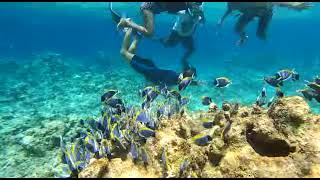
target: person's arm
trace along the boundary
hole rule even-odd
[[[123,57],[129,61],[131,61],[134,55],[135,54],[133,54],[129,51],[130,43],[130,37],[132,33],[132,29],[131,28],[127,30],[125,34],[124,38],[120,52],[120,53]]]
[[[129,48],[128,51],[133,54],[136,54],[136,50],[138,45],[139,39],[137,36],[138,36],[137,33],[134,37],[134,39]]]
[[[273,2],[274,5],[277,5],[281,7],[285,7],[296,10],[301,10],[308,9],[313,6],[310,3],[306,2]]]

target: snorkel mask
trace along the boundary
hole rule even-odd
[[[192,16],[200,16],[203,11],[203,3],[201,2],[190,2],[190,4],[188,8],[188,13]]]

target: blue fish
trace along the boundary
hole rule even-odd
[[[312,89],[317,92],[320,92],[320,84],[318,84],[314,82],[308,82],[307,85],[309,87]]]
[[[138,134],[142,137],[147,138],[151,137],[155,137],[155,131],[151,129],[146,127],[143,127],[138,130]]]
[[[138,148],[136,143],[132,142],[131,144],[131,148],[130,149],[131,155],[134,161],[137,161],[139,157],[139,155]]]
[[[108,100],[118,93],[118,91],[116,90],[110,90],[106,92],[101,96],[101,102],[103,102]]]
[[[159,107],[157,111],[157,117],[158,119],[162,117],[163,116],[165,111],[165,107],[163,106],[161,107]]]
[[[84,139],[85,146],[90,152],[95,154],[95,153],[99,152],[99,145],[98,143],[90,133],[87,137],[86,135],[85,141]]]
[[[115,145],[116,146],[124,150],[126,150],[127,149],[123,142],[121,138],[115,137],[114,136],[114,140],[113,138]]]
[[[143,97],[145,97],[149,92],[153,90],[153,87],[149,86],[147,87],[146,87],[142,90],[140,91],[140,95]]]
[[[182,176],[187,169],[189,165],[189,161],[186,159],[181,163],[179,171],[179,175]]]
[[[99,151],[95,154],[95,158],[97,159],[101,159],[101,158],[105,157],[104,148],[102,145],[99,147]]]
[[[270,85],[274,87],[279,87],[283,86],[283,81],[279,79],[274,76],[270,77],[265,77],[264,80],[266,82]]]
[[[104,116],[103,116],[101,120],[102,120],[101,124],[102,126],[102,130],[109,129],[109,128],[111,124],[111,117],[106,115]]]
[[[192,78],[191,77],[187,77],[183,79],[182,79],[178,86],[179,91],[181,91],[187,88],[187,86],[189,86],[192,81]]]
[[[203,127],[208,128],[212,128],[214,124],[213,122],[204,122],[202,123]]]
[[[293,72],[292,70],[284,69],[286,70],[281,70],[276,73],[275,77],[281,81],[285,81],[291,78],[293,73]]]
[[[92,129],[97,130],[97,121],[93,119],[89,119],[88,121],[87,119],[87,122]]]
[[[148,158],[149,160],[148,155],[145,149],[143,148],[141,148],[141,156],[142,160],[144,163],[144,165],[147,165],[148,163]]]
[[[146,101],[148,102],[152,102],[157,98],[160,93],[159,91],[154,88],[152,89],[154,90],[149,91],[146,97]]]
[[[181,80],[188,77],[194,79],[192,78],[196,77],[196,69],[193,67],[190,68],[179,75],[179,79]]]
[[[145,124],[146,124],[151,121],[150,117],[147,115],[146,111],[141,111],[138,115],[136,119],[137,122],[141,122]]]
[[[180,103],[181,106],[183,106],[187,105],[190,101],[191,100],[187,97],[182,97]]]
[[[306,99],[310,101],[314,98],[318,96],[320,96],[320,94],[317,94],[316,91],[315,91],[311,89],[301,89],[303,90],[298,90],[298,92],[302,93],[302,94]]]
[[[146,100],[142,103],[142,106],[141,104],[142,109],[149,109],[151,105],[150,101]]]
[[[133,107],[129,107],[131,108],[127,108],[127,115],[129,119],[133,119],[136,112],[136,109]]]
[[[155,130],[156,128],[156,122],[153,120],[149,121],[146,125],[146,127],[151,128],[149,129]]]
[[[107,158],[109,158],[109,160],[112,156],[111,150],[111,146],[109,142],[109,141],[106,142],[102,144],[104,145],[102,145],[104,149],[103,148],[105,155],[106,153]]]
[[[112,124],[116,123],[120,121],[119,118],[119,116],[117,115],[112,115],[110,119],[110,123]]]
[[[73,174],[77,174],[84,166],[81,165],[84,163],[82,163],[80,147],[78,141],[76,141],[76,142],[72,144],[70,149],[69,149],[64,152],[65,156],[64,156],[65,158],[64,163],[65,161],[69,168],[72,173]],[[79,166],[80,165],[82,166]]]
[[[212,99],[211,98],[207,96],[203,96],[202,99],[202,104],[206,106],[210,105],[212,103]]]
[[[91,157],[91,156],[90,152],[86,149],[83,151],[85,151],[84,158],[86,163],[89,164]]]
[[[170,92],[169,90],[170,95],[175,98],[179,101],[181,101],[181,96],[179,92],[175,90],[171,90]]]
[[[101,142],[101,141],[103,138],[103,133],[99,130],[98,130],[93,133],[95,134],[93,134],[97,142]]]
[[[166,99],[169,95],[169,89],[166,85],[164,86],[159,86],[158,90],[159,90],[161,95],[163,95]]]
[[[124,104],[122,100],[118,98],[112,98],[108,99],[105,103],[107,103],[105,104],[113,108],[124,107]]]
[[[117,123],[115,124],[114,124],[111,130],[112,134],[111,132],[111,139],[114,139],[116,137],[120,139],[124,136],[122,134]]]
[[[110,129],[108,128],[104,130],[103,135],[104,140],[105,139],[109,139],[111,134]]]
[[[219,88],[223,88],[228,87],[231,83],[231,82],[228,78],[224,77],[218,77],[220,78],[216,78],[213,83],[214,85],[215,86]]]
[[[196,143],[194,144],[196,144],[200,146],[204,146],[208,144],[212,139],[212,137],[208,135],[204,135],[198,134],[200,135],[197,135],[191,139]]]

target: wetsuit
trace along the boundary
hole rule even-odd
[[[135,54],[130,62],[130,65],[138,72],[142,74],[149,80],[154,83],[159,84],[174,85],[178,84],[179,78],[179,74],[174,71],[170,70],[159,69],[159,68],[155,66],[155,64],[151,61],[147,59],[142,58],[136,55]]]

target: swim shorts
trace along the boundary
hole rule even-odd
[[[138,72],[142,74],[149,80],[153,82],[158,84],[175,85],[178,83],[179,78],[179,74],[174,71],[170,70],[159,69],[159,68],[155,66],[155,65],[152,61],[145,59],[142,58],[136,55],[134,55],[134,56],[130,62],[130,65]]]

